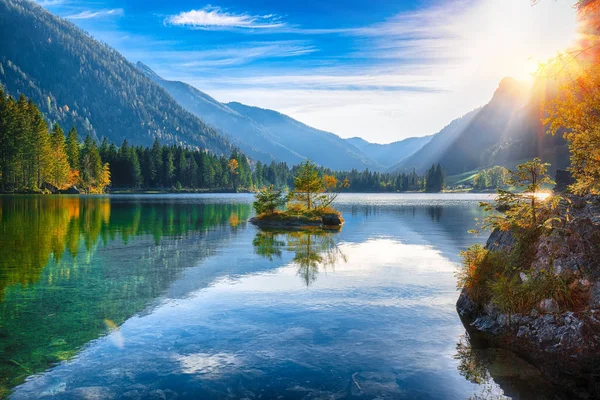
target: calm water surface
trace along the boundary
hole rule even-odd
[[[243,398],[337,399],[341,398],[398,399],[534,398],[547,388],[535,370],[509,353],[472,346],[454,307],[458,294],[454,275],[460,251],[473,242],[486,240],[468,235],[480,213],[477,202],[484,197],[469,195],[341,195],[337,204],[347,222],[340,233],[293,233],[261,232],[246,222],[252,214],[250,195],[178,195],[90,197],[0,197],[0,397],[77,399],[84,398],[162,399]]]

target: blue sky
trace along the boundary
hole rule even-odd
[[[40,4],[54,13],[69,20],[120,51],[132,62],[142,61],[166,78],[190,83],[221,101],[236,101],[280,111],[315,127],[333,132],[343,137],[360,136],[374,142],[386,143],[412,136],[433,134],[452,120],[487,102],[501,79],[507,75],[526,80],[536,64],[568,46],[575,37],[575,13],[568,0],[548,1],[531,8],[528,0],[458,0],[454,1],[368,0],[291,1],[259,0],[162,1],[152,0],[38,0]]]

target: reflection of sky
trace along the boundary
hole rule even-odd
[[[455,257],[462,243],[471,240],[465,230],[472,228],[476,202],[444,208],[439,216],[431,218],[427,207],[415,206],[409,212],[391,204],[373,207],[370,213],[360,211],[365,204],[356,204],[357,213],[345,212],[346,224],[336,240],[347,260],[320,272],[315,283],[308,287],[302,282],[288,252],[272,262],[253,253],[254,228],[240,226],[236,240],[215,249],[210,256],[187,269],[168,291],[161,304],[150,312],[130,319],[106,338],[90,343],[76,359],[58,366],[18,387],[14,398],[27,398],[39,392],[55,393],[59,398],[75,398],[90,386],[104,386],[106,396],[116,396],[132,390],[143,394],[153,390],[173,390],[183,398],[274,396],[279,393],[289,398],[346,397],[350,396],[439,399],[464,399],[478,389],[459,375],[453,357],[458,339],[464,330],[456,314]],[[342,203],[341,208],[353,207]]]

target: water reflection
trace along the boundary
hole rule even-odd
[[[531,389],[543,387],[534,374],[508,368],[518,361],[467,338],[456,348],[457,339],[466,332],[456,313],[455,270],[458,252],[474,240],[467,233],[479,212],[476,201],[416,199],[409,196],[340,196],[340,207],[347,221],[342,232],[261,232],[247,225],[251,196],[222,201],[216,196],[163,196],[136,198],[0,198],[3,299],[0,303],[0,387],[14,388],[13,399],[28,399],[46,395],[61,399],[98,398],[271,398],[312,399],[325,398],[464,399],[474,394],[475,398],[530,398]],[[36,249],[27,240],[39,241],[45,250],[34,256],[27,254]],[[515,374],[525,374],[532,387],[522,386]]]
[[[271,261],[282,258],[282,251],[286,250],[293,253],[292,263],[298,268],[297,273],[304,283],[308,287],[316,281],[320,271],[333,270],[337,264],[346,263],[347,259],[335,240],[337,232],[318,229],[300,231],[277,231],[259,230],[253,240],[253,244],[255,253]]]
[[[455,358],[459,361],[458,370],[467,380],[478,385],[479,389],[471,398],[476,399],[505,399],[516,398],[539,400],[556,399],[560,398],[552,384],[543,378],[540,371],[513,353],[504,349],[492,347],[482,338],[464,333],[457,344]]]
[[[115,330],[128,318],[142,310],[174,281],[190,263],[208,255],[215,245],[214,238],[224,239],[235,234],[235,228],[248,219],[251,210],[249,204],[198,204],[174,202],[123,202],[101,197],[34,196],[0,196],[0,394],[31,375],[44,370],[50,365],[72,358],[81,346],[105,333]],[[193,241],[198,248],[180,246],[187,241]],[[214,230],[217,226],[231,226],[230,231]]]

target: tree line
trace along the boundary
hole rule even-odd
[[[45,189],[62,190],[73,187],[87,193],[101,193],[109,186],[114,189],[207,190],[252,190],[271,185],[277,188],[292,188],[300,166],[289,167],[285,162],[255,163],[234,148],[229,156],[213,154],[203,149],[161,144],[157,138],[151,147],[133,146],[125,139],[119,147],[104,137],[100,145],[88,134],[82,142],[75,127],[66,134],[57,122],[50,128],[37,106],[23,95],[17,100],[5,95],[0,87],[0,192],[38,192]],[[329,175],[342,182],[347,180],[352,192],[372,192],[441,191],[444,185],[444,172],[439,164],[422,176],[413,171],[409,173],[398,172],[388,173],[367,170],[333,171],[319,167],[319,173]]]
[[[50,129],[42,114],[34,103],[23,95],[17,100],[5,96],[0,87],[0,188],[3,192],[38,191],[43,188],[62,189],[76,185],[88,192],[102,192],[110,182],[110,174],[108,164],[102,162],[96,142],[89,136],[80,144],[75,127],[66,136],[60,126],[56,124]]]

